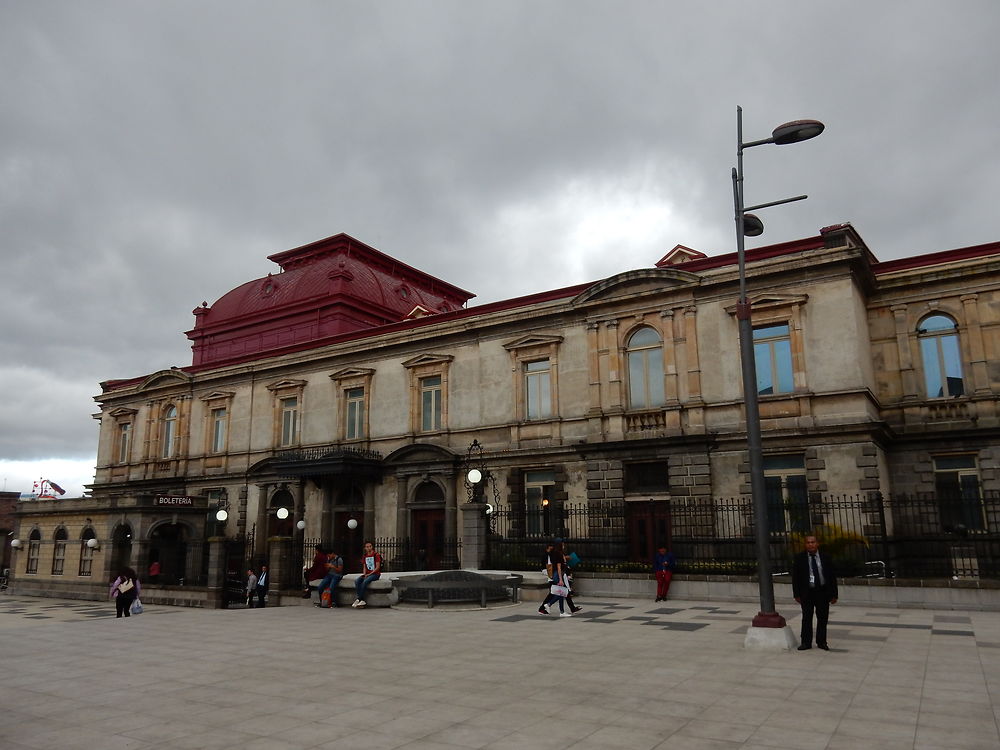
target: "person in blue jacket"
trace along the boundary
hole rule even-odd
[[[676,561],[672,553],[668,551],[666,547],[661,545],[658,549],[653,562],[654,573],[657,583],[656,602],[665,601],[667,597],[674,570],[676,566]]]

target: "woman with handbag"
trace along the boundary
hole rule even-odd
[[[550,578],[550,592],[543,602],[538,611],[540,615],[549,615],[548,608],[558,601],[560,612],[560,617],[569,617],[573,614],[565,612],[564,604],[566,597],[569,592],[564,570],[564,559],[561,549],[561,540],[557,540],[557,542],[546,546],[545,555],[546,570]]]
[[[120,571],[119,575],[111,585],[109,597],[116,601],[116,618],[131,617],[131,606],[141,593],[141,585],[134,570],[128,567],[123,567]]]

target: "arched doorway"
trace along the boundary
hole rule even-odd
[[[178,585],[187,577],[186,565],[187,561],[188,529],[182,524],[168,522],[159,524],[152,529],[150,534],[149,561],[159,560],[161,568],[159,583],[167,585]]]
[[[294,498],[288,490],[283,489],[274,493],[270,499],[268,511],[268,537],[285,536],[289,537],[293,535],[294,521]],[[284,509],[288,512],[284,519],[279,517],[280,509]]]
[[[116,527],[112,535],[112,550],[111,563],[112,561],[111,573],[112,579],[118,576],[119,571],[125,567],[131,567],[132,551],[132,540],[133,538],[131,526],[127,524],[122,524]]]
[[[434,570],[440,569],[445,549],[445,525],[444,492],[440,486],[430,481],[424,481],[416,489],[410,514],[411,529],[410,538],[413,551],[418,568]]]

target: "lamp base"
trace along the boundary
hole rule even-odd
[[[747,631],[744,644],[746,650],[779,652],[784,651],[790,651],[796,649],[798,645],[798,639],[792,629],[786,625],[782,627],[758,627],[751,625]]]
[[[776,612],[760,612],[752,619],[752,626],[762,628],[782,628],[786,626],[786,622],[785,618]]]

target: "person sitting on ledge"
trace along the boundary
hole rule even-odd
[[[382,556],[374,550],[372,541],[366,541],[364,545],[364,553],[362,557],[362,572],[356,580],[356,590],[357,598],[351,607],[366,607],[365,599],[367,587],[373,582],[380,578],[382,563]]]
[[[337,588],[339,583],[343,577],[343,560],[341,556],[332,550],[327,556],[326,568],[327,572],[317,589],[320,600],[314,606],[334,608],[339,606],[337,599]],[[329,591],[329,602],[324,604],[324,593]]]

